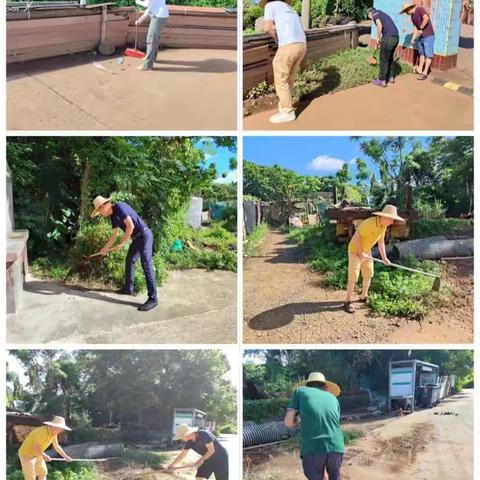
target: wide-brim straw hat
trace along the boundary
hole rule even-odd
[[[373,215],[386,217],[401,222],[406,222],[403,218],[398,215],[397,209],[395,206],[391,205],[386,205],[382,211],[380,212],[374,212]]]
[[[93,218],[99,215],[99,209],[105,204],[111,201],[111,198],[107,198],[107,199],[100,195],[93,200],[94,209],[91,214],[92,219]]]
[[[176,429],[175,434],[173,438],[174,441],[181,440],[186,436],[192,433],[194,433],[198,431],[198,427],[192,427],[184,423],[178,425]]]
[[[64,418],[59,416],[54,416],[52,420],[50,421],[43,422],[44,425],[46,425],[62,429],[67,431],[71,431],[71,428],[67,426]]]
[[[268,2],[268,0],[260,0],[258,4],[259,7],[264,8],[265,6]],[[289,5],[291,6],[293,4],[293,0],[281,0],[283,1]]]
[[[313,372],[309,374],[308,379],[298,384],[297,387],[306,386],[312,382],[319,382],[325,384],[327,391],[337,397],[340,395],[341,391],[340,387],[336,384],[330,381],[326,380],[324,374],[320,372]]]
[[[400,14],[403,14],[412,9],[416,7],[418,5],[415,3],[407,3],[402,7],[402,11],[401,9]]]

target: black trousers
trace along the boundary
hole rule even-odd
[[[228,458],[225,454],[217,457],[213,456],[200,466],[196,474],[197,478],[209,479],[213,473],[216,480],[228,480],[229,474],[228,462]]]
[[[382,38],[380,46],[380,61],[379,80],[383,81],[387,81],[395,76],[394,67],[394,58],[395,52],[399,42],[399,37],[385,37],[387,38]]]
[[[343,459],[343,454],[337,453],[322,454],[318,453],[319,454],[308,454],[303,457],[302,462],[303,470],[305,475],[308,480],[323,480],[325,471],[325,469],[329,476],[329,480],[341,480],[341,472],[340,472]]]

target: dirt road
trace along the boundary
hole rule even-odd
[[[443,265],[446,272],[444,281],[454,292],[452,303],[448,308],[438,309],[421,322],[397,318],[372,316],[368,308],[357,305],[357,311],[352,316],[343,311],[344,292],[325,288],[322,275],[312,272],[305,263],[304,252],[289,242],[286,236],[277,231],[271,231],[252,257],[244,260],[244,342],[249,344],[290,343],[306,344],[319,343],[472,343],[473,336],[473,262],[467,260],[454,265]]]
[[[134,479],[139,480],[192,480],[195,478],[196,468],[189,468],[177,470],[174,474],[165,472],[133,463],[127,466],[122,461],[112,461],[105,464],[100,464],[98,469],[99,475],[99,480],[130,480]],[[238,477],[237,473],[240,465],[239,454],[238,435],[221,435],[219,438],[221,444],[227,449],[229,456],[229,468],[230,478],[234,479]],[[184,461],[184,465],[193,464],[200,456],[191,450]],[[168,457],[167,464],[171,462],[180,452],[180,450],[168,452]]]
[[[272,110],[255,114],[244,118],[244,130],[279,130],[283,131],[298,130],[396,130],[471,130],[473,126],[473,97],[459,92],[453,91],[429,81],[417,81],[416,75],[410,74],[398,78],[395,84],[383,89],[370,84],[318,97],[309,102],[302,102],[297,109],[297,121],[274,125],[267,120],[275,112]]]
[[[362,438],[347,448],[342,470],[344,480],[432,480],[452,478],[459,480],[473,480],[473,391],[468,390],[460,394],[442,401],[438,407],[419,411],[407,416],[390,419],[377,428],[373,429]],[[256,466],[247,472],[246,480],[297,480],[304,478],[301,468],[298,448],[278,449],[265,453],[263,462],[259,462],[259,453],[256,454]],[[249,469],[249,462],[244,462],[245,469]],[[440,415],[449,411],[454,415]]]

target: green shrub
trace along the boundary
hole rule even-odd
[[[289,402],[289,398],[275,398],[273,399],[245,400],[243,406],[243,417],[245,421],[251,421],[257,423],[262,423],[273,420],[278,420],[283,419]]]
[[[82,224],[78,232],[74,246],[70,251],[70,262],[71,266],[70,277],[74,277],[88,281],[100,281],[104,284],[121,287],[124,283],[125,269],[125,261],[128,249],[127,244],[122,250],[109,253],[104,257],[95,257],[86,263],[84,256],[94,253],[99,251],[107,241],[112,232],[110,223],[104,220],[98,222]],[[158,285],[162,285],[165,281],[167,275],[165,263],[160,254],[156,253],[153,259]],[[147,287],[141,266],[137,263],[135,271],[134,283],[136,291],[144,291]]]
[[[237,425],[233,423],[229,423],[220,427],[219,432],[221,434],[236,434],[237,432]]]
[[[252,255],[257,246],[263,241],[268,232],[268,226],[266,223],[262,223],[256,226],[249,236],[247,236],[243,247],[243,252],[244,256],[248,256]]]
[[[94,428],[91,427],[87,428],[76,428],[70,433],[69,438],[72,443],[98,442],[113,443],[121,441],[121,437],[119,429],[99,428]]]
[[[361,430],[357,429],[342,429],[342,431],[344,439],[345,444],[348,445],[355,443],[355,441],[364,436],[364,434]]]
[[[262,17],[264,12],[262,8],[257,5],[253,5],[246,8],[243,13],[243,29],[249,31],[255,31],[255,23],[256,19]]]
[[[45,278],[57,281],[64,281],[69,276],[70,268],[65,260],[55,257],[52,258],[48,257],[39,257],[31,262],[30,267],[30,272],[37,278]]]
[[[446,219],[422,219],[415,221],[412,225],[412,230],[411,230],[413,238],[425,238],[438,235],[457,236],[473,236],[473,221],[465,219],[448,218]]]
[[[414,206],[418,213],[421,218],[428,219],[444,219],[446,214],[446,209],[443,205],[441,201],[426,201],[419,199],[415,199]]]

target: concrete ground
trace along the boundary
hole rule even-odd
[[[271,124],[267,119],[275,112],[271,110],[244,118],[244,130],[473,130],[473,97],[460,92],[452,91],[431,81],[419,82],[414,75],[408,75],[398,79],[396,84],[385,89],[368,85],[319,97],[310,102],[302,102],[297,109],[298,119],[294,122],[277,125]],[[464,87],[473,88],[474,78],[474,26],[462,25],[457,69],[446,72],[433,72],[430,78],[456,83]]]
[[[143,60],[126,57],[121,65],[121,57],[107,58],[91,53],[66,56],[9,65],[7,69],[7,130],[232,130],[236,129],[236,52],[232,50],[168,49],[159,52],[154,71],[144,72],[135,69]]]
[[[37,344],[57,343],[68,344],[87,344],[110,343],[123,344],[236,343],[236,273],[221,271],[187,270],[170,272],[166,284],[158,289],[159,306],[148,312],[139,312],[136,307],[146,301],[146,295],[131,297],[115,294],[110,292],[71,288],[58,283],[31,278],[27,281],[21,305],[16,313],[7,315],[7,339],[8,343]]]
[[[395,84],[383,89],[370,84],[318,97],[309,102],[302,102],[297,108],[297,121],[280,124],[271,124],[268,119],[275,111],[271,110],[258,113],[244,118],[244,130],[278,130],[282,131],[299,130],[408,130],[473,130],[473,97],[446,88],[428,81],[421,82],[416,79],[416,75],[410,74],[398,78]]]

